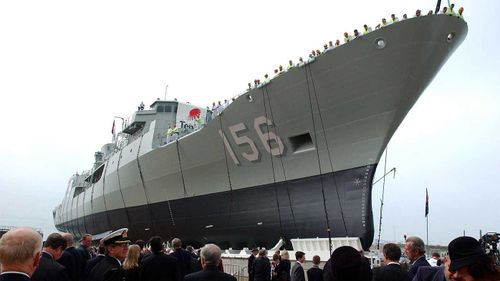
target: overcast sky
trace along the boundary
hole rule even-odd
[[[94,153],[105,143],[110,141],[113,116],[130,116],[142,100],[147,106],[158,97],[163,98],[168,83],[167,96],[202,106],[234,96],[245,89],[247,82],[271,72],[278,65],[308,54],[311,49],[321,48],[324,43],[341,37],[343,32],[361,28],[365,23],[373,26],[392,13],[413,15],[416,9],[434,9],[436,0],[408,1],[394,0],[372,1],[128,1],[4,1],[0,2],[0,112],[2,136],[0,140],[0,225],[28,225],[41,228],[47,233],[53,232],[52,210],[62,199],[69,178],[74,172],[90,169]],[[388,146],[388,168],[397,167],[396,177],[387,180],[382,238],[386,240],[402,240],[403,234],[425,236],[425,187],[430,191],[430,243],[446,244],[465,230],[467,234],[477,236],[480,229],[500,231],[499,185],[497,177],[500,173],[500,56],[498,52],[500,29],[498,22],[499,1],[462,0],[455,4],[466,8],[464,14],[469,26],[468,37],[441,70],[399,127]],[[374,219],[378,228],[378,210],[382,184],[378,183],[373,189]],[[382,175],[383,161],[382,157],[376,178]]]

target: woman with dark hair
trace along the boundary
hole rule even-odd
[[[452,240],[448,246],[449,257],[450,261],[449,270],[451,273],[452,280],[475,281],[500,281],[500,271],[491,256],[486,255],[484,250],[476,239],[471,237],[463,236]]]

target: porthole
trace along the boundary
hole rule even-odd
[[[456,35],[456,33],[454,32],[450,32],[447,36],[447,41],[448,43],[452,43]]]
[[[375,47],[380,50],[380,49],[384,49],[386,47],[386,43],[384,39],[382,38],[377,38],[375,41]]]
[[[253,100],[253,99],[252,95],[248,94],[247,96],[246,94],[246,97],[248,101],[248,102],[252,102]]]

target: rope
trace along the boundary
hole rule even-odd
[[[103,197],[103,201],[106,217],[107,225],[110,229],[112,227],[110,223],[109,213],[108,212],[107,208],[106,199],[104,191],[104,189],[106,185],[106,174],[109,163],[109,158],[107,162],[107,163],[103,172],[103,191],[102,195]],[[92,199],[93,201],[93,198]]]
[[[225,161],[227,174],[229,186],[230,188],[230,201],[229,212],[228,225],[230,225],[232,214],[232,209],[234,197],[233,192],[231,179],[230,174],[228,161],[226,149],[224,142],[224,140],[225,139],[221,138],[223,147]],[[220,113],[219,116],[217,116],[219,120],[220,131],[223,132],[224,132],[222,126],[222,118],[221,114],[223,113]],[[223,138],[224,134],[222,134],[222,136]]]
[[[261,89],[263,100],[264,110],[266,119],[267,135],[268,135],[267,144],[269,148],[269,154],[271,162],[271,166],[273,175],[273,184],[275,192],[276,204],[277,205],[279,222],[281,235],[282,239],[284,236],[283,226],[282,223],[281,214],[279,202],[278,197],[278,191],[276,185],[276,179],[274,167],[274,164],[271,146],[269,141],[270,137],[270,131],[268,122],[267,106],[266,108],[265,93],[263,88]]]
[[[124,206],[124,208],[126,215],[127,219],[127,223],[130,224],[131,220],[130,221],[130,216],[126,205],[125,202],[122,189],[121,187],[121,183],[119,173],[119,169],[123,151],[123,150],[124,149],[120,150],[120,154],[117,161],[117,166],[116,170],[118,182],[118,188],[120,192]]]
[[[176,141],[176,147],[179,163],[179,165],[181,176],[183,186],[184,196],[187,196],[187,192],[186,190],[184,177],[183,172],[181,160],[180,156],[179,147],[179,143],[177,138]]]
[[[82,205],[83,215],[82,217],[83,221],[83,226],[82,224],[85,233],[89,233],[86,228],[85,215],[85,197],[86,191],[84,188],[83,195],[83,201]],[[91,176],[91,182],[93,182],[93,173]],[[77,207],[78,205],[78,197],[76,197],[77,199]],[[78,207],[77,209],[77,218],[78,216]],[[94,185],[93,183],[92,186]]]
[[[297,234],[297,226],[294,211],[292,207],[292,203],[290,194],[289,189],[289,181],[287,180],[286,171],[284,167],[283,159],[281,156],[279,157],[283,173],[284,179],[285,184],[286,182],[286,190],[289,203],[290,211],[291,213],[294,226],[295,234]],[[269,98],[269,93],[268,86],[266,86],[265,89],[266,94],[264,94],[268,97],[269,101],[268,103],[269,105],[269,111],[271,116],[271,120],[274,125],[274,129],[276,136],[279,136],[277,127],[274,121],[274,117],[273,115],[271,101]],[[293,235],[296,236],[298,235]]]
[[[150,200],[148,194],[146,190],[144,178],[139,160],[139,154],[141,149],[144,136],[145,135],[141,135],[139,145],[137,150],[136,159],[138,170],[145,196],[147,205],[147,208],[149,212],[150,218],[152,224],[153,232],[157,234],[156,229],[155,222],[153,218],[153,215],[152,210],[150,207]]]
[[[312,74],[312,69],[311,71],[310,66],[309,64],[306,68],[306,78],[307,76],[307,69],[309,69],[310,76],[314,93],[318,110],[319,115],[324,137],[328,155],[330,166],[331,164],[332,173],[332,177],[336,188],[335,188],[340,210],[342,220],[344,228],[346,234],[347,236],[347,228],[344,215],[337,184],[334,172],[333,164],[331,154],[329,148],[328,141],[326,137],[326,131],[324,127],[324,123],[321,112],[318,99],[315,85],[314,80]],[[326,202],[325,204],[325,213],[326,211]],[[324,192],[322,189],[323,195],[324,197]],[[317,151],[319,157],[319,150],[318,152]],[[312,109],[312,104],[311,106],[311,111]],[[308,85],[308,89],[309,91],[309,87]],[[323,200],[325,200],[324,198],[323,196]]]
[[[378,234],[377,245],[377,249],[379,249],[380,245],[381,233],[382,221],[382,217],[384,201],[385,183],[386,168],[387,162],[387,145],[386,148],[385,152],[384,169],[384,173],[382,190],[382,194],[380,202],[381,202],[380,207],[379,225]]]
[[[171,218],[172,226],[175,226],[175,223],[173,213],[171,207],[170,200],[167,201],[167,202],[169,210],[170,218]]]
[[[328,213],[326,203],[324,191],[324,185],[322,169],[319,153],[319,148],[317,142],[316,130],[316,126],[314,118],[313,108],[311,94],[309,82],[307,68],[308,70],[309,66],[306,66],[305,71],[306,79],[310,109],[314,135],[314,142],[316,149],[318,164],[320,175],[321,188],[323,204],[325,214],[326,226],[326,230],[328,235],[329,243],[329,251],[331,255],[332,244],[331,239],[331,232]]]

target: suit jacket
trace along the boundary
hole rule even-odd
[[[105,256],[100,263],[97,264],[91,271],[88,277],[88,280],[95,281],[122,281],[123,279],[124,273],[120,263],[117,259],[109,256]]]
[[[426,259],[425,256],[421,256],[412,264],[409,270],[409,276],[408,280],[411,281],[416,274],[418,268],[422,266],[430,266],[430,265]]]
[[[86,263],[80,251],[73,247],[65,249],[61,257],[57,262],[64,266],[66,269],[70,280],[75,281],[84,281],[84,271]]]
[[[412,281],[446,281],[444,272],[445,268],[443,267],[432,267],[423,266],[419,267],[415,276]]]
[[[128,281],[139,281],[141,280],[140,273],[140,268],[138,267],[134,267],[136,268],[128,269],[124,270],[124,275],[125,279],[123,280]]]
[[[93,268],[103,259],[104,259],[105,255],[99,255],[92,259],[88,260],[87,259],[86,266],[84,272],[84,274],[87,278]]]
[[[256,258],[252,253],[248,259],[248,265],[247,267],[249,275],[253,275],[253,262],[254,262]]]
[[[266,257],[257,257],[254,261],[253,263],[254,281],[270,281],[271,277],[271,267],[270,260]]]
[[[29,281],[32,280],[28,277],[22,274],[14,273],[5,273],[0,275],[0,281]]]
[[[153,253],[144,257],[141,262],[141,275],[142,281],[154,281],[158,280],[171,281],[180,281],[180,270],[176,258],[172,257],[161,252],[159,253]]]
[[[184,281],[236,281],[237,279],[233,276],[229,274],[219,271],[216,266],[207,266],[209,265],[205,266],[204,270],[186,275],[184,278]]]
[[[323,281],[323,270],[316,266],[314,266],[308,270],[307,271],[308,281]],[[327,281],[329,281],[328,279]]]
[[[292,265],[291,276],[291,281],[305,281],[305,276],[303,268],[299,262],[295,262],[293,266]]]
[[[191,258],[192,260],[191,254],[187,251],[181,248],[176,248],[175,251],[170,254],[172,256],[176,258],[179,266],[181,280],[183,279],[185,275],[191,273]]]
[[[91,259],[92,257],[89,251],[86,249],[81,245],[76,249],[80,252],[80,253],[82,257],[85,262]]]
[[[276,280],[278,281],[290,281],[290,276],[291,264],[289,260],[284,259],[279,262],[275,269],[276,276]]]
[[[323,268],[323,279],[324,281],[328,281],[332,280],[333,277],[331,265],[331,259],[328,259],[328,260],[325,264]]]
[[[402,265],[396,264],[390,264],[388,265],[376,268],[373,269],[373,281],[404,281],[408,280],[408,272],[404,271],[401,266]]]
[[[64,266],[55,261],[51,255],[43,251],[39,264],[32,275],[31,280],[38,281],[68,281],[70,280],[66,270]]]

